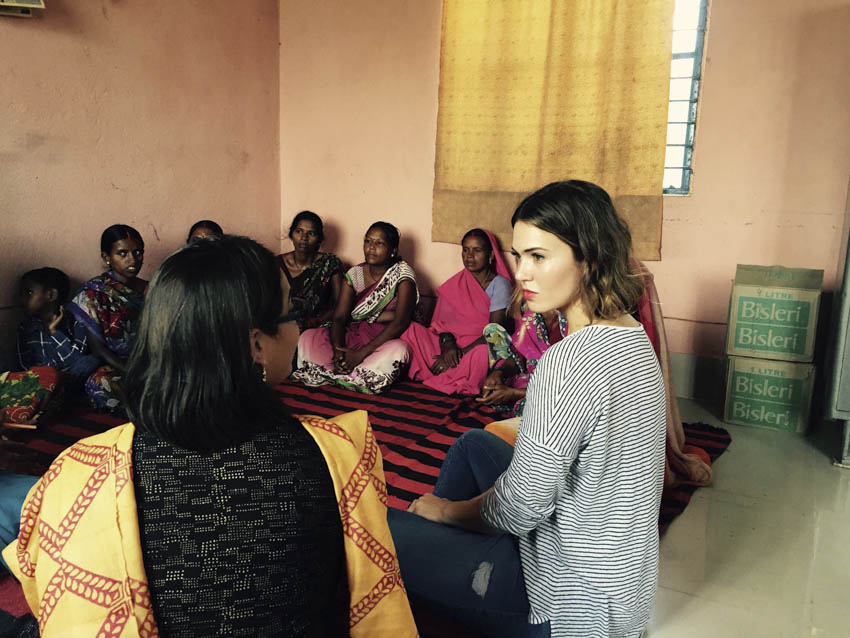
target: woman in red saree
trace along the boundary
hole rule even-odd
[[[467,232],[462,241],[464,268],[437,288],[438,299],[430,327],[413,322],[401,337],[411,349],[410,378],[422,381],[427,386],[447,394],[479,395],[489,367],[488,350],[483,338],[483,329],[489,323],[500,323],[504,322],[512,288],[511,277],[494,236],[488,231],[476,228]]]

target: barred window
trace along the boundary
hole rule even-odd
[[[663,189],[664,194],[690,194],[693,171],[691,167],[700,85],[708,0],[676,0],[673,24],[673,38],[667,136]]]

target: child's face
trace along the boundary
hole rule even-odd
[[[56,300],[56,289],[46,289],[41,285],[25,279],[21,281],[20,294],[20,302],[29,315],[38,315]]]

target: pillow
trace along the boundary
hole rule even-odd
[[[4,413],[5,421],[10,424],[18,423],[29,424],[34,423],[48,408],[52,409],[58,407],[58,401],[54,401],[61,377],[60,372],[55,368],[48,366],[40,366],[21,372],[9,372],[0,374],[0,408]]]

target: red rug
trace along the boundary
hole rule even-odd
[[[495,411],[474,401],[472,397],[449,397],[412,381],[398,383],[383,395],[365,395],[334,387],[309,388],[298,384],[285,383],[277,388],[283,402],[295,413],[309,413],[328,417],[356,409],[366,410],[383,454],[390,506],[405,507],[416,497],[432,489],[447,450],[456,438],[469,429],[480,428],[500,418]],[[82,407],[71,407],[56,421],[41,426],[38,430],[11,431],[8,436],[25,448],[22,464],[11,470],[36,475],[43,474],[55,456],[79,439],[105,430],[123,422],[120,418],[90,412]],[[714,461],[726,450],[731,440],[727,430],[697,423],[685,425],[686,443],[704,449]],[[687,486],[664,493],[659,520],[659,531],[663,532],[672,520],[684,510],[696,488]],[[16,615],[27,610],[20,587],[5,571],[0,576],[0,608]]]

